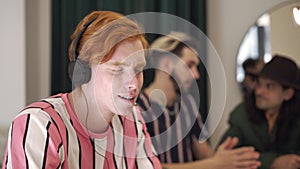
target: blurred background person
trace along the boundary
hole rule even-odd
[[[245,75],[244,79],[241,84],[242,88],[243,94],[247,96],[248,95],[252,93],[255,87],[257,78],[257,74],[261,71],[265,63],[264,62],[262,59],[257,59],[249,58],[245,60],[242,65],[243,69],[244,69]]]
[[[157,39],[151,44],[149,57],[151,65],[151,68],[155,68],[154,80],[142,91],[137,101],[138,105],[142,108],[144,117],[155,148],[162,163],[164,168],[196,168],[211,169],[226,168],[230,169],[239,168],[256,168],[260,165],[256,160],[259,155],[252,147],[246,147],[234,150],[230,150],[236,144],[238,140],[230,137],[214,152],[206,140],[208,136],[198,109],[198,105],[195,100],[190,94],[191,91],[194,92],[198,91],[191,90],[191,87],[195,87],[195,80],[199,79],[200,75],[198,71],[198,66],[200,62],[196,48],[197,43],[187,34],[180,32],[171,32],[169,35],[163,36]],[[201,131],[205,138],[200,138]]]
[[[233,110],[233,111],[230,115],[229,123],[230,127],[224,135],[222,140],[225,140],[229,136],[238,137],[239,141],[236,147],[247,146],[251,146],[255,147],[256,151],[260,152],[261,169],[298,169],[300,166],[300,146],[299,142],[300,138],[300,132],[299,127],[300,123],[299,90],[299,75],[298,68],[295,62],[285,56],[279,55],[275,55],[270,62],[267,63],[258,75],[257,84],[254,90],[255,96],[251,106],[241,104]]]

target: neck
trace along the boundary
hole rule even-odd
[[[68,98],[72,108],[77,117],[80,122],[88,131],[88,132],[92,132],[97,134],[102,133],[106,131],[111,120],[112,120],[113,114],[114,113],[103,113],[106,111],[99,111],[97,106],[93,106],[95,105],[95,100],[91,98],[88,94],[81,89],[77,88],[70,93],[69,92]]]
[[[265,112],[265,116],[267,120],[274,120],[275,118],[275,121],[279,113],[279,110],[268,110],[266,111]]]
[[[153,101],[155,101],[160,104],[162,101],[162,99],[160,98],[165,97],[163,100],[167,106],[173,106],[176,98],[177,94],[174,84],[174,83],[170,78],[169,74],[166,73],[161,71],[157,71],[155,75],[155,79],[154,80],[145,90],[145,92],[148,97],[153,93],[150,92],[156,91],[160,91],[159,96],[155,94],[153,98]]]
[[[276,121],[279,113],[279,111],[269,110],[265,112],[265,116],[268,122],[269,130],[269,134],[271,135]]]

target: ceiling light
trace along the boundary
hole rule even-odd
[[[296,23],[300,26],[300,7],[298,6],[296,7],[294,7],[293,10],[294,19]]]

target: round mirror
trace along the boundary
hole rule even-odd
[[[251,74],[254,73],[262,68],[263,63],[267,63],[271,59],[274,54],[280,54],[292,58],[300,66],[300,25],[297,24],[295,19],[300,11],[300,0],[296,1],[291,1],[280,5],[272,9],[261,16],[257,20],[248,30],[240,46],[237,57],[236,78],[239,83],[242,84],[243,90],[244,92],[246,82],[251,80]]]

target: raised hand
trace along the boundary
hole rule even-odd
[[[254,169],[258,168],[261,164],[258,160],[259,156],[259,153],[255,151],[253,147],[243,147],[235,149],[231,149],[238,143],[238,139],[234,137],[233,138],[229,137],[218,147],[218,148],[213,158],[215,158],[216,163],[218,163],[224,169]]]
[[[283,155],[276,158],[273,162],[271,166],[271,169],[299,169],[300,167],[300,156],[295,154],[290,154],[286,155]]]

